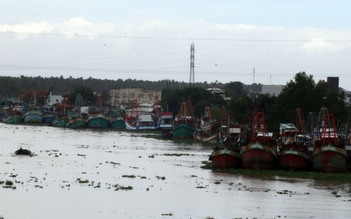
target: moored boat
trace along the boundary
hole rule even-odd
[[[154,121],[151,115],[140,115],[137,117],[127,117],[125,121],[127,131],[128,130],[133,130],[131,131],[142,130],[155,130],[156,128]]]
[[[348,155],[343,141],[339,137],[337,131],[336,133],[336,128],[333,114],[326,114],[324,118],[322,131],[320,140],[315,141],[315,148],[313,152],[312,158],[313,164],[313,170],[320,172],[331,172],[329,173],[338,172],[346,172],[348,169]]]
[[[126,127],[124,119],[120,112],[120,111],[115,110],[111,110],[108,113],[109,118],[110,116],[110,122],[109,127],[113,129],[117,129],[124,130]]]
[[[126,130],[136,131],[139,130],[155,130],[156,126],[151,114],[152,108],[150,103],[144,102],[143,104],[139,104],[137,100],[135,98],[132,103],[132,107],[130,110],[126,110],[128,111],[128,116],[126,116],[125,120]]]
[[[185,102],[182,102],[180,112],[175,117],[174,126],[173,124],[172,134],[173,138],[178,139],[193,139],[193,135],[195,130],[195,125],[196,119],[193,114],[190,100],[189,100]]]
[[[11,114],[6,115],[4,119],[3,117],[3,122],[7,124],[20,124],[21,120],[21,117],[23,117],[19,114],[13,113],[9,113]]]
[[[237,126],[230,126],[224,131],[226,132],[223,137],[222,134],[220,138],[217,146],[215,147],[210,156],[209,159],[212,163],[212,168],[226,169],[227,168],[237,168],[241,167],[240,143],[241,134],[241,130],[240,126],[236,125]],[[223,140],[222,142],[222,138],[224,138]]]
[[[77,118],[69,118],[68,122],[66,126],[66,127],[74,129],[82,128],[85,127],[86,124],[85,119],[84,119],[80,117],[75,117]]]
[[[35,124],[33,123],[37,124],[42,123],[42,120],[43,116],[40,110],[36,108],[34,108],[24,113],[24,115],[22,117],[23,122],[26,123]]]
[[[108,128],[109,126],[109,118],[105,115],[101,113],[97,113],[99,114],[93,114],[89,115],[88,120],[87,118],[86,123],[87,127],[92,128]]]
[[[23,112],[23,106],[16,104],[10,108],[5,114],[5,117],[3,118],[3,122],[7,124],[20,124]]]
[[[276,151],[273,139],[273,133],[268,132],[265,119],[265,116],[263,112],[256,112],[253,117],[251,134],[251,138],[245,146],[242,146],[241,151],[240,150],[242,160],[242,164],[244,168],[255,169],[273,169],[275,164],[276,155]]]
[[[49,125],[53,125],[52,124],[55,119],[55,113],[54,115],[52,107],[48,106],[43,106],[41,110],[42,112],[42,123]]]
[[[218,122],[216,120],[212,115],[212,111],[210,107],[208,105],[205,109],[204,115],[202,116],[200,120],[200,124],[195,128],[194,135],[194,140],[195,140],[208,143],[215,143],[217,140],[219,129],[222,125]]]
[[[212,168],[218,169],[237,168],[241,166],[241,159],[240,152],[223,147],[223,148],[214,149],[210,156],[210,161],[212,161]]]
[[[83,128],[86,126],[86,120],[81,114],[78,109],[74,108],[69,114],[68,119],[68,123],[67,121],[66,127],[74,129]]]
[[[157,120],[156,129],[160,130],[162,134],[162,137],[171,137],[172,133],[173,125],[174,121],[173,114],[172,112],[161,112],[157,114]]]
[[[22,117],[22,121],[25,123],[35,124],[42,123],[43,114],[42,114],[41,110],[37,107],[36,98],[36,93],[34,92],[32,96],[30,101],[31,105],[30,104],[30,109],[24,113]]]
[[[52,123],[52,126],[57,127],[67,127],[67,125],[69,120],[68,115],[71,108],[67,101],[64,99],[58,106],[56,110],[56,116]]]
[[[57,127],[66,127],[68,123],[68,118],[66,117],[61,117],[59,118],[55,118],[52,123],[52,126]]]
[[[66,126],[69,128],[74,129],[84,128],[86,125],[86,117],[88,113],[89,109],[89,107],[84,106],[83,100],[81,95],[82,94],[78,93],[75,100],[74,106],[70,112],[68,114],[68,122]]]
[[[305,170],[309,169],[310,165],[310,160],[308,154],[308,136],[304,134],[292,123],[280,123],[280,129],[279,148],[277,161],[278,167],[282,169],[295,170]]]

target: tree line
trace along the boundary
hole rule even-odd
[[[258,111],[264,112],[269,130],[278,132],[280,123],[294,123],[296,109],[302,109],[304,119],[306,124],[309,113],[319,113],[322,107],[326,107],[329,113],[334,114],[338,129],[346,133],[350,126],[351,117],[349,100],[350,96],[347,92],[341,89],[336,90],[329,86],[327,82],[323,80],[315,82],[312,75],[308,75],[304,72],[298,72],[295,77],[286,84],[280,94],[276,96],[254,92],[255,95],[249,95],[250,91],[240,82],[230,82],[224,86],[225,94],[231,97],[229,101],[224,101],[222,98],[201,89],[202,88],[170,89],[162,92],[163,107],[169,106],[176,114],[179,109],[180,102],[188,98],[192,101],[195,115],[199,117],[203,114],[203,110],[205,106],[212,106],[218,119],[228,118],[233,121],[243,124],[247,124],[251,121],[253,112]]]
[[[205,106],[211,106],[214,116],[221,120],[229,120],[236,121],[240,123],[248,123],[252,117],[252,111],[257,110],[265,112],[269,130],[279,130],[279,123],[293,122],[295,109],[300,107],[303,111],[305,120],[309,112],[318,112],[322,107],[326,107],[328,111],[334,114],[337,119],[338,127],[350,127],[350,109],[348,101],[349,95],[344,91],[331,89],[326,81],[322,81],[315,82],[312,75],[309,75],[304,72],[298,72],[294,78],[287,83],[280,94],[276,96],[265,94],[259,94],[262,88],[261,84],[246,85],[241,82],[231,82],[224,84],[220,83],[216,84],[207,82],[191,84],[184,82],[178,82],[171,80],[152,81],[134,80],[130,79],[126,80],[102,80],[90,78],[86,79],[68,77],[70,78],[56,77],[47,78],[39,77],[0,77],[0,94],[2,99],[10,97],[21,97],[24,101],[29,100],[30,96],[33,91],[37,92],[39,97],[39,101],[43,102],[45,96],[50,90],[65,96],[73,105],[76,93],[81,93],[84,98],[91,104],[96,104],[98,94],[103,104],[108,104],[108,92],[110,89],[133,88],[155,89],[162,90],[161,102],[163,109],[178,114],[181,102],[187,100],[192,102],[194,115],[200,118],[204,111]],[[229,101],[205,89],[214,87],[223,89]]]

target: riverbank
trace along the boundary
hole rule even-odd
[[[351,184],[351,172],[341,173],[327,173],[307,171],[303,171],[275,170],[262,170],[240,169],[224,169],[226,170],[218,169],[213,169],[211,162],[207,161],[203,161],[201,168],[205,169],[209,169],[215,172],[220,172],[232,174],[249,176],[258,177],[265,177],[270,178],[281,177],[294,178],[307,179],[332,182],[342,184],[347,183]]]

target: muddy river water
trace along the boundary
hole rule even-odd
[[[351,218],[351,205],[350,188],[348,184],[339,185],[311,180],[274,177],[269,179],[214,172],[201,168],[203,160],[207,162],[211,149],[197,144],[181,143],[151,137],[144,133],[118,131],[76,130],[38,126],[8,125],[0,123],[0,218],[9,219],[73,219],[82,218],[86,219],[135,218],[285,218]],[[14,152],[21,147],[31,150],[36,156],[15,156]]]

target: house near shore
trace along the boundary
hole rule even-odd
[[[46,103],[48,105],[53,106],[55,104],[60,104],[64,98],[62,95],[54,94],[53,93],[51,90],[47,98]]]

